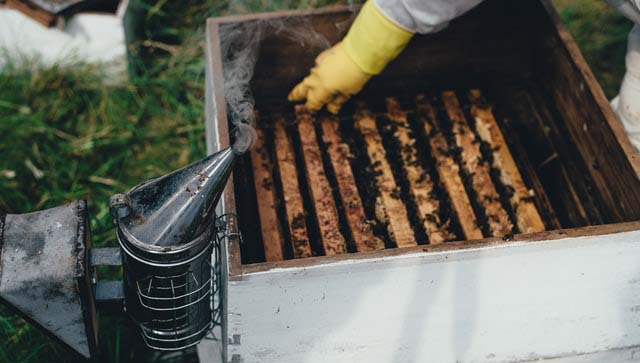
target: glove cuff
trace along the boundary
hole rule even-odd
[[[414,34],[398,26],[381,13],[374,4],[372,0],[368,0],[361,10],[343,41],[345,52],[362,71],[370,75],[376,75],[380,73],[390,61],[397,57],[407,44]]]

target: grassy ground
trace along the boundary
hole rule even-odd
[[[632,26],[631,22],[615,11],[608,7],[605,1],[593,0],[553,0],[561,17],[579,45],[584,55],[608,97],[612,98],[617,94],[624,71],[624,58],[626,51],[626,37]]]
[[[242,2],[148,0],[140,20],[143,30],[140,41],[134,45],[136,66],[140,73],[126,83],[113,85],[104,82],[99,67],[79,65],[72,68],[9,67],[0,72],[0,208],[10,213],[21,213],[52,207],[80,198],[89,200],[94,244],[98,246],[114,245],[113,234],[107,203],[109,196],[150,178],[165,173],[204,155],[203,100],[204,61],[202,55],[203,28],[205,17],[213,15],[316,6],[332,2],[255,0]],[[615,95],[622,76],[626,34],[631,27],[628,22],[597,0],[555,0],[561,15],[578,42],[609,97]],[[0,362],[63,362],[71,359],[67,352],[4,308],[0,306]],[[103,322],[101,335],[106,362],[126,361],[118,352],[122,344],[116,325]]]

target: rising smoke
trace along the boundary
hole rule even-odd
[[[310,21],[306,18],[297,17],[292,18],[263,20],[223,24],[220,29],[225,95],[227,103],[227,111],[231,124],[235,126],[233,133],[235,140],[233,148],[236,153],[243,153],[250,149],[256,138],[255,128],[256,123],[253,96],[251,90],[251,81],[254,75],[254,69],[259,56],[261,42],[270,35],[278,35],[303,47],[319,52],[327,48],[331,45],[326,38],[314,30]],[[340,31],[343,24],[339,22],[336,26]]]

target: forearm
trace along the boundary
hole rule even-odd
[[[413,35],[413,33],[399,26],[393,21],[380,12],[376,5],[370,0],[362,7],[361,11],[348,32],[343,41],[345,51],[357,66],[365,73],[371,75],[379,74],[383,70],[387,63],[395,58],[402,51]]]
[[[463,14],[483,1],[484,0],[373,0],[374,3],[378,10],[397,25],[402,28],[412,33],[430,33],[438,31],[447,26],[448,22]]]
[[[446,26],[450,20],[463,14],[483,0],[368,0],[355,20],[343,41],[318,56],[316,62],[309,75],[292,90],[288,97],[290,101],[306,101],[306,107],[311,112],[315,112],[326,105],[330,112],[337,113],[344,102],[359,91],[370,78],[382,72],[386,65],[399,55],[415,33],[427,33],[439,30]]]
[[[606,0],[610,5],[614,7],[629,19],[637,24],[640,24],[640,0]]]

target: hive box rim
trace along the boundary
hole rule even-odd
[[[349,260],[376,259],[397,256],[486,248],[507,245],[517,245],[540,241],[560,241],[567,238],[614,234],[636,230],[640,230],[640,221],[631,221],[574,228],[550,230],[537,233],[519,234],[507,239],[493,237],[448,243],[439,246],[427,245],[405,248],[384,249],[372,252],[363,252],[329,256],[321,256],[275,262],[266,262],[243,265],[241,261],[240,241],[231,239],[227,248],[229,280],[241,280],[245,275],[263,272],[275,269],[308,267]],[[207,19],[207,42],[206,53],[209,60],[207,65],[213,89],[210,96],[215,106],[215,116],[218,121],[213,125],[207,120],[207,135],[209,151],[222,149],[229,146],[229,132],[227,121],[226,100],[224,96],[224,84],[222,57],[219,41],[219,25],[287,17],[297,17],[337,13],[354,12],[360,6],[339,5],[312,9],[279,11],[241,15],[233,15]],[[564,26],[550,0],[539,0],[548,14],[562,46],[576,66],[584,84],[593,97],[616,138],[636,176],[640,176],[640,159],[626,135],[623,126],[612,109],[609,102],[572,36]],[[235,194],[232,174],[222,196],[223,213],[235,213]]]

